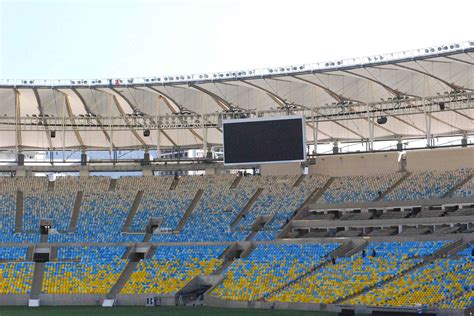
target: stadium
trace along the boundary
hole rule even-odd
[[[201,315],[473,315],[474,309],[474,41],[465,41],[367,56],[265,68],[145,77],[90,77],[79,79],[0,79],[0,315],[128,315],[132,314]]]

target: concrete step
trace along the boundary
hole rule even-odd
[[[33,262],[34,248],[34,246],[29,246],[27,252],[26,257],[26,261],[29,262]]]
[[[77,224],[80,210],[84,193],[83,191],[78,191],[75,199],[74,206],[71,218],[70,226],[69,231],[71,232],[75,232],[77,228]]]
[[[123,226],[122,231],[123,232],[128,232],[134,217],[141,202],[144,192],[143,190],[139,190],[136,195],[133,203],[131,208],[129,212],[126,220]]]
[[[236,217],[231,223],[230,228],[231,226],[231,229],[235,228],[237,225],[241,220],[245,214],[247,214],[256,201],[263,191],[264,190],[263,188],[259,188],[249,200],[245,206],[244,206]]]
[[[233,189],[237,188],[237,187],[240,182],[242,178],[241,176],[237,176],[234,180],[230,187],[230,189]]]
[[[293,187],[297,187],[302,183],[305,178],[305,175],[303,174],[301,175],[300,175],[293,185]]]
[[[138,264],[138,262],[129,261],[124,269],[116,283],[113,285],[106,298],[109,299],[115,299],[128,280]]]
[[[47,243],[48,241],[48,234],[41,234],[40,238],[40,242],[43,243]]]
[[[181,231],[184,227],[187,221],[196,207],[200,200],[202,196],[204,191],[200,188],[196,193],[191,203],[187,209],[185,213],[178,224],[175,230],[177,231]]]
[[[45,263],[41,263],[37,262],[36,264],[35,262],[34,270],[32,286],[30,294],[30,299],[39,299],[39,296],[42,290],[42,285],[44,276],[45,268]]]
[[[113,179],[111,178],[109,186],[108,191],[115,191],[118,179],[117,181],[117,179]]]
[[[177,186],[179,183],[179,178],[174,178],[174,179],[171,184],[169,190],[175,190]]]
[[[289,222],[285,224],[279,233],[277,237],[278,238],[282,238],[287,237],[291,230],[292,222],[293,220],[297,220],[302,219],[308,215],[308,204],[313,202],[314,199],[319,199],[323,192],[323,188],[316,188],[303,203],[295,212],[293,217],[291,218]],[[319,197],[316,196],[319,195]]]
[[[380,201],[382,200],[389,194],[393,191],[410,176],[411,173],[407,172],[401,177],[401,178],[390,187],[378,197],[373,201]]]
[[[318,190],[315,191],[308,202],[308,204],[310,203],[312,204],[318,202],[323,195],[331,185],[334,181],[335,179],[334,177],[330,177],[323,187]]]
[[[48,186],[47,191],[49,192],[53,192],[55,188],[55,181],[48,181]]]
[[[22,191],[17,191],[16,198],[16,205],[15,224],[15,232],[20,233],[22,232],[22,228],[24,209],[24,196]]]

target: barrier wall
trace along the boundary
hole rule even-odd
[[[300,175],[304,172],[302,172],[301,164],[299,163],[280,163],[272,164],[274,163],[270,164],[267,164],[261,165],[260,169],[260,173],[263,175]]]
[[[385,173],[392,173],[399,170],[398,156],[398,152],[387,152],[383,153],[370,153],[320,156],[316,160],[316,164],[308,167],[308,174],[324,174],[332,176],[347,176],[370,175]],[[465,148],[433,149],[410,151],[406,152],[407,168],[408,171],[440,170],[452,170],[458,168],[474,168],[474,147],[467,147]]]

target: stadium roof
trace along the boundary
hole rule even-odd
[[[474,135],[474,42],[463,42],[396,53],[310,64],[241,71],[160,77],[57,80],[0,80],[0,149],[11,150],[80,149],[84,150],[156,148],[158,141],[161,148],[181,147],[200,148],[206,140],[209,145],[222,145],[221,118],[301,114],[307,117],[307,142],[312,143],[316,135],[318,142],[405,139],[445,136]],[[376,119],[384,116],[388,118],[385,124],[378,124]],[[151,130],[150,136],[143,136],[144,129]],[[51,131],[55,131],[55,137],[51,137]]]

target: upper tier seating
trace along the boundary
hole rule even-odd
[[[9,234],[15,232],[15,228],[16,206],[16,196],[12,193],[0,193],[0,230],[2,233]]]
[[[108,191],[110,184],[110,177],[101,177],[95,176],[87,177],[67,176],[65,177],[58,177],[55,182],[54,191],[57,192],[73,192],[75,193],[79,191],[88,192],[103,192]]]
[[[422,199],[439,198],[448,193],[451,189],[473,173],[472,169],[467,168],[465,169],[458,169],[446,171],[432,171],[414,172],[397,187],[385,197],[385,200],[391,201],[396,200],[415,200]]]
[[[22,261],[26,259],[27,252],[28,248],[26,247],[0,247],[0,261]]]
[[[167,191],[149,192],[145,192],[143,196],[134,218],[130,227],[130,231],[139,232],[144,232],[147,224],[150,218],[159,218],[163,219],[161,226],[161,228],[166,228],[172,230],[174,230],[183,216],[186,210],[191,203],[193,196],[192,196],[186,192],[176,190],[174,191],[165,190]]]
[[[58,250],[58,258],[54,261],[46,263],[42,288],[45,293],[52,294],[107,294],[118,279],[121,273],[126,266],[127,260],[121,259],[127,247],[92,247],[60,247]]]
[[[458,188],[453,192],[452,197],[472,197],[474,194],[474,177],[471,177],[468,181]]]
[[[24,194],[23,232],[34,232],[38,233],[40,230],[40,223],[41,219],[48,219],[52,220],[52,227],[63,232],[68,231],[71,220],[72,212],[76,195],[75,193],[70,193],[43,192],[41,193],[28,193]]]
[[[225,280],[216,287],[211,293],[211,295],[219,298],[233,300],[243,300],[248,301],[258,299],[262,297],[266,294],[282,286],[290,280],[294,279],[308,271],[322,262],[330,252],[336,249],[339,245],[334,243],[322,244],[308,244],[304,244],[260,245],[252,252],[248,258],[235,260],[225,271]]]
[[[230,225],[251,197],[255,192],[251,189],[239,189],[215,188],[206,190],[203,194],[198,204],[184,226],[183,233],[189,236],[194,240],[198,239],[200,235],[206,235],[208,240],[218,240],[220,235],[230,232]]]
[[[292,187],[298,178],[298,176],[254,176],[244,177],[238,187],[243,187],[264,188],[262,193],[246,215],[239,223],[236,229],[242,231],[248,231],[258,216],[269,216],[273,218],[264,228],[278,231],[293,214],[316,189],[324,186],[328,179],[328,176],[318,175],[312,175],[304,178],[302,182],[296,187]]]
[[[219,257],[227,246],[164,246],[158,248],[152,259],[145,259],[139,262],[135,270],[132,274],[122,290],[120,294],[174,294],[195,277],[202,274],[208,275],[215,271],[223,262]]]
[[[48,179],[45,177],[36,177],[20,178],[0,177],[0,192],[5,193],[14,193],[17,191],[21,191],[31,193],[36,193],[43,192],[47,191],[48,187]]]
[[[313,303],[323,303],[327,304],[334,303],[344,298],[357,293],[366,288],[388,279],[400,273],[409,269],[421,261],[421,257],[432,254],[445,245],[447,241],[434,241],[414,242],[378,242],[370,243],[365,251],[365,255],[361,252],[351,257],[337,258],[336,264],[329,263],[281,291],[269,297],[269,301]]]
[[[142,190],[152,192],[156,192],[169,190],[173,181],[173,177],[167,177],[155,176],[153,177],[122,177],[117,180],[116,191],[120,191],[124,192],[128,191],[135,192]]]
[[[230,187],[235,178],[233,175],[225,175],[221,176],[186,176],[179,178],[179,182],[177,186],[174,190],[168,190],[170,189],[173,178],[165,177],[162,181],[154,180],[147,180],[147,184],[143,183],[138,186],[145,191],[138,209],[130,227],[130,231],[144,231],[150,218],[161,218],[163,221],[160,227],[171,230],[175,229],[191,203],[198,190],[211,191],[219,192]],[[130,187],[130,183],[138,181],[125,178],[124,183],[119,182],[119,188],[126,188]]]
[[[129,234],[120,234],[136,194],[136,192],[112,192],[111,191],[94,193],[90,192],[84,194],[79,214],[76,233],[64,234],[54,234],[49,236],[50,242],[83,242],[87,241],[96,242],[143,241],[143,235]]]
[[[339,177],[334,180],[328,189],[324,193],[322,201],[329,204],[352,202],[373,201],[379,197],[379,192],[383,193],[385,191],[398,181],[405,174],[401,173],[394,173],[392,174],[385,174],[370,176],[355,176]]]

